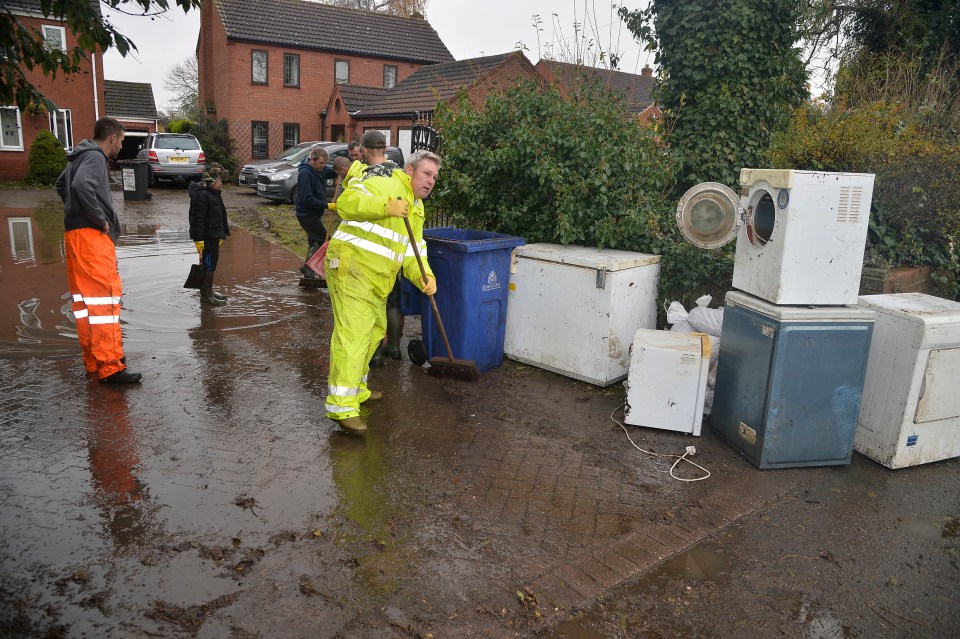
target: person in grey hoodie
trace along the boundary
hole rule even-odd
[[[121,148],[125,130],[116,118],[102,117],[94,125],[94,140],[82,140],[67,157],[67,166],[56,182],[57,193],[64,202],[65,257],[72,308],[84,362],[88,374],[96,374],[101,382],[119,384],[137,383],[141,380],[141,373],[127,371],[119,320],[122,285],[118,271],[115,244],[120,234],[120,223],[112,204],[107,159],[115,159]]]

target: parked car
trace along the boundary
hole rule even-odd
[[[157,181],[166,180],[181,182],[201,180],[205,167],[205,155],[197,138],[190,134],[150,133],[135,158],[148,161],[148,181],[150,186],[154,186]]]
[[[294,202],[298,172],[297,166],[295,165],[275,172],[269,175],[260,175],[257,186],[257,193],[275,202]],[[329,156],[329,167],[332,163],[337,157],[348,155],[347,143],[322,143]],[[402,150],[398,147],[386,147],[386,157],[402,167],[404,159]],[[334,195],[335,179],[327,179],[326,199],[331,200]]]
[[[295,165],[308,155],[310,150],[315,146],[334,143],[318,141],[304,142],[287,149],[277,157],[251,162],[243,166],[238,175],[238,184],[253,189],[257,189],[258,179],[261,174],[269,175],[289,165]]]

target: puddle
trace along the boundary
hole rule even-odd
[[[905,518],[898,522],[900,527],[905,533],[924,539],[933,540],[938,540],[946,536],[945,532],[945,528],[941,526],[940,520],[934,519],[912,518]]]
[[[0,286],[13,304],[0,305],[0,354],[76,353],[76,330],[71,311],[64,257],[62,208],[21,209],[0,207],[0,216],[8,221],[0,233]],[[125,225],[117,246],[117,258],[124,289],[121,317],[126,352],[146,352],[186,346],[191,342],[188,332],[202,327],[199,293],[182,287],[190,266],[198,257],[185,229],[170,229],[155,225]],[[215,325],[208,328],[218,331],[250,330],[294,319],[303,311],[306,297],[299,292],[294,274],[299,261],[285,250],[236,228],[222,247],[216,282],[219,290],[230,297],[229,305],[217,310]]]

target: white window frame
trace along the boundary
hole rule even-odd
[[[60,140],[59,130],[62,124],[65,130],[65,136],[67,144],[64,146],[65,150],[70,150],[73,146],[72,115],[71,109],[59,109],[50,111],[49,115],[50,131]],[[67,119],[61,118],[62,114],[68,114]]]
[[[66,52],[66,43],[65,28],[61,26],[43,24],[41,27],[44,40],[49,48],[59,48],[61,51]],[[47,35],[48,31],[58,31],[60,35],[60,43],[58,47],[53,47]]]
[[[392,88],[396,86],[398,79],[399,70],[398,65],[390,65],[384,64],[384,73],[383,84],[384,88]],[[388,84],[387,79],[387,75],[388,69],[392,69],[393,73],[392,83]]]
[[[10,239],[10,243],[12,255],[15,261],[35,261],[35,255],[34,242],[32,232],[32,218],[28,217],[10,217],[8,220],[8,235]],[[14,226],[24,225],[27,230],[27,247],[21,251],[17,250]]]
[[[16,146],[4,145],[2,133],[0,133],[0,151],[24,151],[23,138],[23,131],[21,121],[20,109],[15,106],[0,106],[0,110],[11,110],[15,112],[16,116],[16,122],[19,145]]]
[[[349,83],[350,69],[350,64],[349,60],[341,59],[335,59],[335,83]],[[340,65],[344,65],[346,69],[346,76],[342,80],[339,71]]]

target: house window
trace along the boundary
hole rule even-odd
[[[284,148],[287,149],[295,146],[300,143],[300,127],[299,123],[284,123],[283,127],[284,143]]]
[[[50,111],[49,116],[50,130],[60,141],[65,150],[73,147],[72,126],[72,119],[71,110],[67,109]]]
[[[335,60],[335,83],[349,83],[349,61],[343,60]]]
[[[46,47],[52,50],[58,50],[66,52],[65,28],[60,26],[46,25],[42,25],[42,33]]]
[[[251,68],[252,72],[251,81],[255,84],[268,84],[268,52],[261,50],[251,50]]]
[[[284,86],[291,87],[300,87],[300,55],[296,54],[288,54],[284,53]]]
[[[383,82],[384,88],[392,88],[396,85],[398,68],[397,66],[389,65],[384,65]]]
[[[0,129],[2,129],[2,135],[0,135],[0,150],[11,151],[24,151],[19,107],[12,106],[8,107],[0,107]]]
[[[252,124],[252,157],[259,158],[264,158],[268,156],[268,123],[263,121],[254,121]]]

